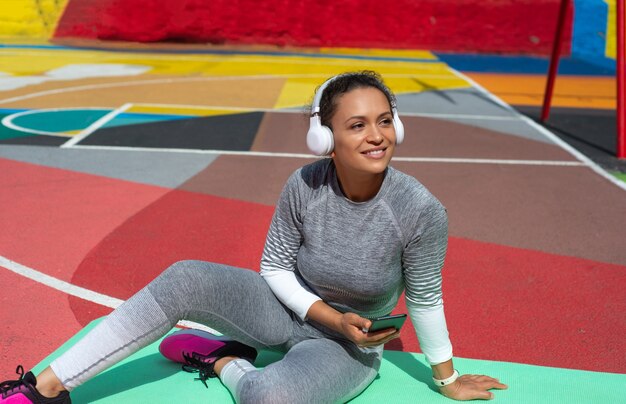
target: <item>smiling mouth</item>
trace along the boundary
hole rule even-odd
[[[376,156],[382,154],[386,151],[386,148],[382,148],[384,149],[369,150],[371,151],[362,152],[362,154],[372,156]]]

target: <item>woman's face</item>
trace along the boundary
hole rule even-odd
[[[390,161],[393,154],[396,138],[390,105],[385,95],[378,89],[371,87],[353,89],[338,98],[336,111],[330,122],[334,137],[334,149],[331,155],[340,171],[345,172],[349,171],[356,174],[378,174],[383,173]]]

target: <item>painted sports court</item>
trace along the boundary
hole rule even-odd
[[[539,73],[481,70],[481,62],[427,51],[344,47],[283,47],[240,45],[108,44],[103,42],[78,46],[46,41],[6,40],[0,47],[0,211],[0,380],[13,379],[17,363],[29,370],[73,336],[120,304],[174,262],[183,259],[201,259],[258,270],[267,229],[281,188],[293,170],[314,160],[304,144],[309,121],[304,111],[317,85],[331,75],[350,70],[372,69],[380,72],[396,95],[407,134],[391,165],[418,178],[447,206],[450,222],[450,242],[444,273],[446,314],[458,370],[492,373],[511,387],[495,394],[502,403],[581,402],[622,403],[626,375],[626,251],[624,247],[626,216],[626,183],[619,178],[620,161],[609,160],[613,169],[530,118],[537,105]],[[218,379],[209,381],[209,389],[161,357],[153,345],[72,392],[74,402],[163,402],[161,389],[180,387],[181,401],[233,402]],[[430,373],[411,327],[404,327],[401,338],[389,343],[380,376],[355,402],[449,402],[430,387]],[[571,107],[596,117],[614,106],[608,74],[566,61],[576,71],[558,84],[555,111],[573,115]],[[269,363],[276,357],[264,352],[257,364]],[[395,312],[407,312],[402,299]]]

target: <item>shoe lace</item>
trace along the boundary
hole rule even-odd
[[[194,352],[190,354],[183,352],[183,357],[187,363],[182,366],[182,370],[191,373],[198,373],[198,377],[194,380],[200,380],[208,389],[208,385],[206,381],[209,378],[218,377],[214,371],[214,361],[206,361],[203,356],[198,355],[198,354]]]
[[[11,380],[3,381],[0,385],[0,392],[4,399],[8,394],[8,393],[12,392],[19,387],[24,384],[23,378],[25,373],[22,365],[18,365],[16,369],[16,373],[21,377],[17,380]]]

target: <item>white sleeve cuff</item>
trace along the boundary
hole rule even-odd
[[[275,270],[273,271],[261,271],[261,275],[265,280],[276,297],[286,306],[296,313],[302,320],[306,320],[306,315],[310,307],[317,301],[322,299],[309,291],[300,283],[294,272],[283,270]]]
[[[453,354],[444,313],[443,304],[432,307],[422,307],[411,305],[407,300],[407,307],[417,334],[421,350],[424,354],[429,364],[434,365],[445,362],[452,358]]]

